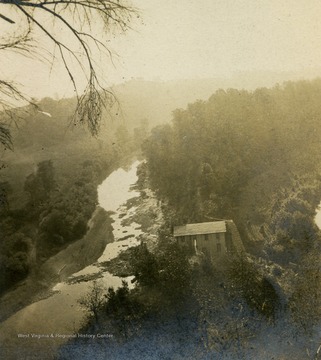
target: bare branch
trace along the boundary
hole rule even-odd
[[[15,22],[9,18],[1,14],[0,13],[0,18],[12,24],[16,23]]]
[[[60,58],[72,83],[78,98],[78,104],[73,121],[87,124],[92,135],[97,135],[102,114],[102,108],[111,106],[115,100],[113,94],[100,83],[101,79],[98,77],[96,64],[93,58],[92,45],[106,53],[108,57],[112,58],[112,53],[104,42],[92,33],[92,26],[99,18],[105,30],[110,30],[111,26],[118,28],[122,31],[129,29],[129,22],[132,15],[137,13],[136,10],[126,5],[125,1],[93,0],[36,0],[32,1],[26,0],[0,0],[0,6],[12,7],[26,20],[29,25],[25,33],[0,45],[0,50],[11,49],[19,52],[25,56],[35,51],[35,44],[31,42],[33,38],[33,24],[35,29],[38,28],[52,43],[60,51],[51,53],[52,63]],[[78,95],[77,78],[73,60],[77,63],[82,70],[87,82],[85,89],[81,96]],[[56,34],[52,29],[55,24],[71,34],[75,44],[79,46],[81,50],[80,54],[70,47],[69,36],[63,37]],[[42,21],[41,14],[46,14],[46,22]],[[48,16],[52,21],[48,23]]]
[[[1,123],[0,124],[0,143],[6,148],[13,149],[12,139],[11,138],[10,131],[6,125],[7,124]]]

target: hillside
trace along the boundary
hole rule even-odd
[[[71,121],[75,105],[75,99],[54,100],[47,98],[39,101],[39,107],[26,114],[20,108],[18,126],[12,130],[15,152],[2,151],[0,179],[1,191],[0,292],[7,293],[3,297],[4,304],[10,302],[10,295],[25,296],[24,302],[15,302],[6,308],[13,312],[29,300],[30,291],[36,294],[57,275],[54,270],[63,267],[60,253],[73,258],[75,248],[81,258],[83,242],[90,248],[92,239],[87,225],[97,205],[97,186],[114,168],[119,166],[131,156],[142,152],[147,161],[139,170],[139,187],[142,201],[152,189],[158,211],[148,210],[150,224],[159,216],[163,219],[152,247],[140,246],[120,260],[136,277],[136,288],[131,292],[125,284],[118,291],[109,290],[98,313],[103,321],[101,331],[116,332],[121,342],[112,346],[115,358],[123,351],[136,356],[147,336],[164,357],[164,341],[187,357],[195,351],[205,355],[220,356],[225,353],[255,356],[258,338],[268,336],[275,345],[280,337],[287,345],[278,352],[284,359],[301,357],[306,349],[315,353],[317,345],[315,327],[320,321],[320,232],[312,221],[321,196],[320,163],[321,80],[287,82],[281,85],[251,89],[256,84],[269,84],[264,76],[250,79],[241,89],[231,88],[239,81],[245,84],[243,76],[227,80],[211,79],[162,83],[137,80],[117,86],[114,90],[122,107],[115,105],[110,113],[104,113],[101,131],[97,138],[90,137],[85,128]],[[171,231],[173,225],[217,219],[233,219],[240,231],[247,253],[241,258],[231,258],[223,270],[213,268],[205,258],[191,260],[172,240]],[[276,356],[276,350],[259,345],[257,349],[262,356]],[[97,330],[97,324],[92,320],[84,328],[85,332]],[[44,269],[50,264],[47,276],[38,277],[37,269]],[[84,261],[88,264],[97,255],[96,251]],[[99,227],[97,241],[105,239]],[[187,336],[190,347],[182,345]],[[301,340],[297,345],[292,345],[295,338]]]
[[[239,229],[247,252],[241,260],[236,258],[227,263],[226,275],[217,280],[225,284],[232,280],[235,287],[241,286],[241,291],[237,296],[240,301],[245,300],[243,321],[255,324],[254,318],[260,313],[266,316],[269,308],[276,322],[274,327],[262,331],[261,336],[282,337],[286,328],[289,343],[298,338],[302,348],[313,349],[314,355],[318,347],[317,340],[321,317],[321,293],[320,260],[321,234],[314,221],[316,210],[321,198],[321,175],[320,171],[321,157],[321,130],[319,125],[321,120],[321,80],[317,79],[310,81],[287,82],[269,89],[261,88],[251,91],[232,89],[216,91],[207,101],[197,101],[175,112],[171,123],[153,129],[151,135],[143,145],[143,151],[147,161],[146,169],[151,187],[161,202],[166,223],[162,234],[169,234],[173,226],[177,225],[210,221],[216,219],[233,219]],[[298,348],[293,345],[279,358],[288,359],[298,351],[298,359],[303,358]],[[205,321],[211,321],[217,332],[220,324],[215,316],[211,316],[212,307],[207,304],[208,316]],[[236,299],[225,291],[223,308],[220,312],[223,324],[229,318],[222,315],[229,299]],[[218,286],[210,275],[204,282],[204,288]],[[217,345],[214,340],[209,340],[214,354]],[[257,337],[254,327],[250,332],[253,340]],[[247,307],[254,308],[256,312],[251,312]],[[217,276],[218,269],[212,271]]]
[[[229,78],[219,78],[187,79],[167,81],[148,81],[141,79],[134,79],[123,84],[113,86],[111,90],[115,93],[120,105],[115,107],[111,114],[113,120],[110,124],[114,124],[118,121],[132,129],[140,125],[141,119],[147,119],[149,124],[150,129],[155,126],[170,121],[172,117],[172,113],[175,109],[186,108],[187,105],[198,100],[207,100],[216,90],[233,88],[251,90],[262,87],[272,87],[278,83],[280,84],[286,81],[293,81],[303,79],[312,79],[321,74],[321,70],[317,69],[314,71],[298,73],[284,72],[280,73],[274,72],[244,72],[236,73]]]

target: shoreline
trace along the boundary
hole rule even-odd
[[[113,221],[107,212],[97,204],[95,209],[91,217],[88,222],[88,229],[85,235],[62,249],[56,254],[47,259],[38,269],[29,274],[29,276],[17,284],[11,289],[0,297],[0,324],[21,309],[38,301],[48,298],[55,292],[51,289],[60,282],[62,282],[74,273],[95,262],[102,254],[107,244],[114,241],[112,223]],[[116,164],[111,164],[103,179],[97,184],[96,188],[117,169],[129,166],[139,155],[136,153],[125,156],[122,160],[118,160]],[[105,233],[105,240],[103,235]]]
[[[112,220],[109,215],[104,209],[97,205],[90,221],[91,225],[84,237],[69,245],[58,253],[50,258],[34,273],[16,287],[6,294],[0,299],[0,321],[3,322],[15,313],[25,307],[36,302],[50,297],[54,292],[52,289],[55,285],[66,280],[71,275],[96,261],[102,254],[107,244],[114,241],[112,224]]]

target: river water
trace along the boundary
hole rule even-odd
[[[131,216],[135,210],[134,206],[128,210],[125,205],[126,201],[139,195],[131,186],[137,181],[136,171],[139,163],[138,160],[127,169],[119,169],[113,172],[98,188],[98,194],[99,206],[112,213],[114,242],[108,244],[98,261],[74,274],[65,282],[59,283],[53,288],[54,294],[46,299],[34,303],[22,309],[9,318],[0,325],[0,359],[53,359],[55,350],[67,340],[62,336],[70,336],[76,334],[85,320],[85,314],[77,301],[87,293],[93,284],[94,279],[98,279],[104,288],[112,287],[116,288],[120,286],[123,279],[112,275],[103,269],[99,264],[116,257],[122,251],[128,248],[139,244],[138,236],[142,233],[138,224],[132,223],[126,227],[120,223]],[[132,278],[127,278],[128,284]]]

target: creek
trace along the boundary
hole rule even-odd
[[[76,334],[84,323],[86,314],[79,304],[79,299],[86,295],[92,286],[94,281],[98,279],[99,283],[105,288],[112,287],[116,288],[121,286],[122,280],[126,280],[130,284],[131,277],[124,279],[110,274],[100,264],[116,257],[122,251],[139,244],[138,236],[142,234],[139,224],[132,222],[126,226],[121,223],[132,216],[135,211],[135,207],[127,208],[126,201],[140,194],[131,188],[137,180],[136,170],[140,162],[136,161],[126,170],[120,168],[107,177],[98,188],[98,196],[99,206],[108,211],[112,221],[114,241],[107,244],[104,251],[97,261],[72,275],[65,281],[57,284],[53,287],[51,296],[25,307],[0,324],[0,358],[5,359],[54,359],[55,351],[72,336]]]

